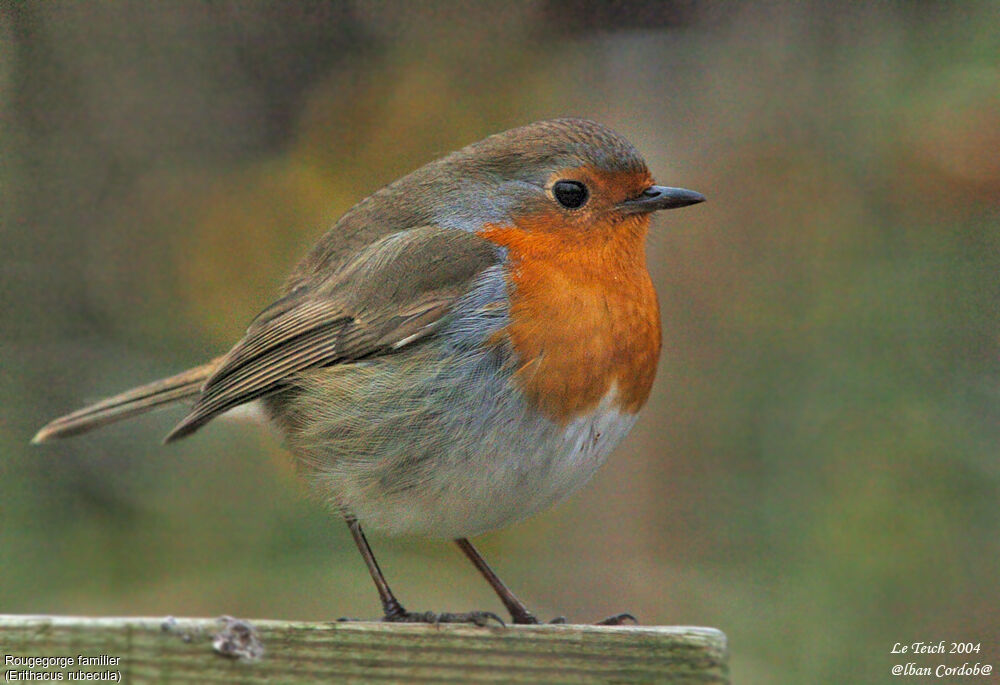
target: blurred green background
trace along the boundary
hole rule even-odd
[[[648,252],[665,322],[664,351],[654,396],[635,430],[592,484],[555,510],[479,541],[486,558],[537,613],[588,622],[627,609],[647,623],[713,625],[729,635],[735,683],[889,683],[894,641],[981,641],[979,660],[1000,667],[1000,310],[1000,5],[994,2],[770,3],[765,6],[688,2],[471,4],[218,2],[1,2],[0,13],[0,612],[239,616],[318,620],[378,614],[375,592],[342,522],[305,497],[278,439],[257,427],[224,420],[167,449],[158,442],[183,412],[170,410],[68,441],[32,448],[27,441],[41,424],[86,402],[187,367],[225,350],[273,295],[287,270],[338,215],[378,187],[441,154],[504,128],[561,114],[592,117],[621,131],[641,149],[659,182],[702,190],[710,203],[656,219]],[[401,600],[412,609],[500,609],[488,587],[449,543],[371,536],[375,550]]]

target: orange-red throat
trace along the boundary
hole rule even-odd
[[[478,234],[509,250],[510,322],[504,331],[520,361],[515,380],[535,407],[562,425],[595,409],[610,392],[619,411],[637,413],[647,399],[655,376],[661,344],[661,332],[657,297],[646,267],[645,240],[649,225],[649,214],[620,216],[608,211],[582,225],[568,226],[561,212],[554,210],[519,218],[514,225],[487,225]]]

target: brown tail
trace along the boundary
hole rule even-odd
[[[130,390],[51,421],[34,436],[32,443],[36,444],[55,438],[62,438],[84,433],[99,427],[144,413],[158,407],[198,395],[204,382],[215,369],[222,358],[220,357],[205,364],[172,376]]]

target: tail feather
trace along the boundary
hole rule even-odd
[[[221,357],[205,364],[166,378],[132,389],[51,421],[34,436],[32,443],[36,444],[55,438],[62,438],[84,433],[102,426],[141,414],[156,408],[199,395],[203,384],[221,361]]]

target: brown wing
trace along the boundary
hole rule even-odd
[[[498,261],[496,246],[470,233],[435,227],[422,227],[384,237],[361,252],[354,260],[327,281],[305,283],[258,315],[243,338],[223,359],[217,370],[208,378],[192,411],[165,439],[167,443],[190,434],[216,416],[236,406],[282,389],[284,379],[305,369],[387,353],[433,334],[445,319],[455,300],[468,292],[479,272]]]

